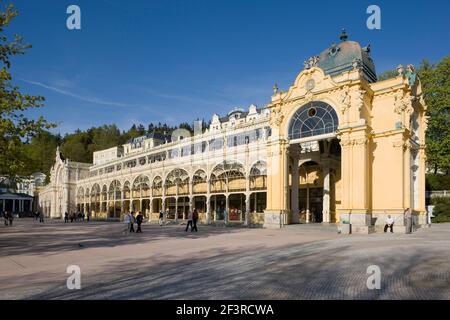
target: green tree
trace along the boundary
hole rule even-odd
[[[83,131],[77,130],[74,134],[66,135],[63,140],[61,147],[61,152],[64,157],[74,161],[86,163],[92,163],[92,153],[89,152],[88,147],[91,142],[90,136],[87,132]]]
[[[433,170],[434,174],[441,173],[448,175],[450,170],[450,56],[446,56],[442,60],[432,65],[428,60],[424,59],[417,71],[421,81],[424,98],[427,105],[428,126],[426,134],[426,145],[427,163]],[[389,70],[377,76],[379,81],[395,77],[397,73],[395,70]]]
[[[115,124],[111,125],[104,125],[100,127],[96,128],[92,128],[88,130],[88,134],[92,137],[91,138],[92,143],[87,147],[90,153],[101,150],[107,149],[121,144],[121,135],[120,131]]]
[[[431,64],[426,60],[423,61],[418,71],[422,84],[423,95],[428,108],[427,115],[429,117],[426,137],[427,153],[427,162],[433,169],[435,174],[439,171],[449,175],[450,165],[450,56],[446,56],[439,62],[435,64]]]
[[[27,167],[23,173],[25,175],[29,175],[34,172],[43,172],[48,176],[50,172],[50,168],[54,163],[56,147],[61,143],[61,137],[58,135],[54,135],[47,131],[41,131],[35,136],[34,136],[29,144],[25,144],[24,147],[25,152],[28,158],[28,163]]]
[[[32,46],[24,44],[22,37],[15,35],[13,40],[8,39],[5,29],[18,14],[13,5],[9,5],[0,10],[0,175],[13,178],[26,171],[27,161],[28,159],[23,147],[23,141],[35,135],[43,129],[48,129],[55,126],[41,117],[35,120],[27,118],[24,114],[26,110],[43,106],[44,97],[34,96],[22,93],[17,86],[12,83],[12,79],[10,71],[11,67],[11,57],[24,54],[26,50]]]

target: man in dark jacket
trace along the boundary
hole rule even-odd
[[[144,218],[141,212],[139,212],[136,218],[136,222],[138,227],[137,228],[136,233],[142,233],[141,227],[142,221],[143,223],[143,218]]]
[[[194,230],[197,232],[198,231],[197,228],[197,222],[199,217],[197,209],[194,209],[193,216],[192,215],[193,223],[193,227],[192,225],[191,231],[195,231]]]

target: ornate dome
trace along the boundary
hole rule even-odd
[[[361,48],[360,44],[354,41],[349,41],[345,29],[341,33],[340,38],[341,42],[337,44],[333,43],[330,47],[325,50],[316,58],[317,64],[325,73],[333,76],[352,69],[356,67],[361,69],[364,77],[370,83],[377,81],[377,78],[373,61],[370,55],[370,45]]]

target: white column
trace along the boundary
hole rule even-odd
[[[206,223],[209,224],[210,222],[210,214],[211,210],[210,201],[210,195],[208,194],[206,198]]]
[[[207,224],[211,223],[210,222],[211,208],[211,184],[210,179],[206,179],[207,185],[207,190],[206,199],[207,203],[206,204],[207,219]],[[213,217],[213,221],[215,221],[215,217]],[[209,147],[209,142],[208,144],[208,149]]]
[[[249,222],[250,206],[250,176],[248,175],[246,180],[246,184],[245,201],[245,218],[244,225],[247,226]]]
[[[191,180],[189,183],[189,197],[190,203],[189,201],[190,209],[193,213],[193,198],[194,200],[193,191],[193,185]]]
[[[246,193],[245,197],[245,220],[244,225],[247,226],[249,225],[250,219],[249,215],[250,213],[250,197],[251,197],[250,193]]]
[[[306,223],[308,223],[310,222],[310,218],[309,201],[309,193],[308,176],[306,172]]]
[[[324,177],[323,198],[323,209],[322,213],[323,217],[323,222],[328,223],[330,222],[330,169],[329,164],[325,164],[323,168]]]
[[[192,213],[194,210],[194,198],[195,197],[191,196],[189,198],[189,209]]]
[[[289,158],[290,149],[288,144],[286,147],[285,153],[284,166],[284,191],[283,189],[284,194],[284,198],[283,209],[286,210],[289,208],[288,202],[289,194]],[[283,226],[288,222],[287,219],[287,213],[286,211],[282,213],[281,222],[281,226]]]
[[[179,221],[178,220],[178,196],[176,196],[175,199],[175,222]],[[184,212],[183,213],[184,215]]]
[[[292,180],[291,201],[291,205],[292,223],[299,223],[299,214],[298,201],[299,175],[298,158],[293,158],[292,161]]]
[[[226,197],[226,201],[225,202],[226,206],[225,210],[226,214],[224,218],[225,225],[226,224],[227,224],[229,220],[229,197],[228,193],[224,196]]]
[[[129,195],[130,193],[129,200],[129,210],[130,212],[133,211],[134,207],[133,206],[133,186],[130,186],[130,191]]]
[[[70,197],[69,178],[69,171],[67,168],[65,176],[65,184],[66,182],[65,189],[65,202],[63,207],[65,208],[64,212],[69,212],[70,208]],[[59,216],[61,217],[65,214],[62,212],[61,211]]]

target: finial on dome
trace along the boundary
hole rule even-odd
[[[340,40],[343,42],[347,40],[348,38],[348,36],[345,29],[346,28],[342,29],[341,35],[340,36]]]

